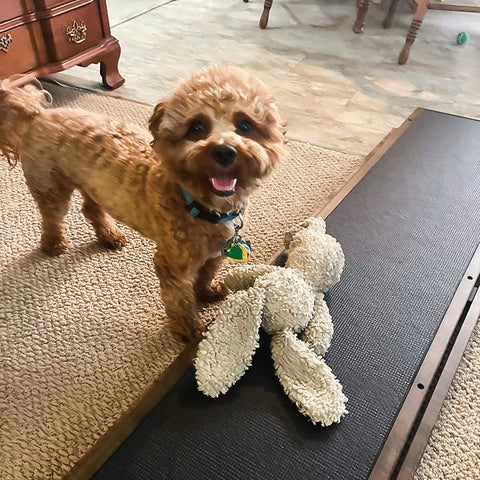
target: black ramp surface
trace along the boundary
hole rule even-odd
[[[209,399],[198,393],[192,371],[181,380],[96,475],[95,480],[118,479],[284,479],[289,478],[343,480],[359,480],[367,478],[427,350],[480,239],[480,123],[426,110],[334,211],[328,218],[327,230],[341,242],[347,258],[345,271],[340,282],[327,296],[336,331],[326,360],[343,384],[349,400],[349,413],[339,425],[325,428],[312,426],[287,399],[276,380],[270,358],[268,336],[262,335],[262,344],[249,371],[227,395],[219,399]]]

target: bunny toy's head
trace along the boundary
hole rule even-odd
[[[310,218],[301,224],[299,229],[293,232],[288,233],[285,238],[285,245],[288,251],[288,259],[285,266],[296,270],[301,273],[306,282],[317,292],[326,292],[339,281],[345,262],[343,251],[336,239],[326,233],[326,226],[325,221],[319,217],[317,218]]]
[[[297,333],[303,330],[307,325],[311,318],[313,311],[315,298],[311,288],[308,285],[293,269],[280,269],[264,275],[258,278],[255,283],[256,287],[263,289],[265,293],[262,322],[261,325],[266,332],[272,335],[281,331],[290,329]]]

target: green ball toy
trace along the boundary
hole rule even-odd
[[[461,45],[465,44],[468,40],[469,38],[469,34],[466,32],[461,32],[457,34],[456,39],[456,43],[460,45]]]

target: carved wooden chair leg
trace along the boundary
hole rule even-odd
[[[269,17],[269,13],[273,2],[273,0],[265,0],[264,5],[264,9],[261,16],[260,20],[259,25],[261,29],[265,29],[267,26]]]
[[[393,18],[399,2],[401,0],[391,0],[391,1],[387,15],[383,23],[383,28],[386,29],[390,28],[392,24]]]
[[[369,8],[370,4],[370,0],[358,0],[357,7],[357,16],[354,24],[352,29],[355,34],[363,33],[364,27],[365,18]]]
[[[407,62],[409,55],[411,47],[416,39],[417,33],[421,25],[426,13],[429,4],[429,0],[418,0],[418,5],[413,17],[412,22],[406,36],[406,41],[400,54],[398,59],[398,63],[403,65]]]

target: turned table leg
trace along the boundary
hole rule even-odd
[[[386,29],[390,28],[392,24],[393,18],[400,0],[392,0],[390,4],[388,12],[383,23],[383,28]]]
[[[429,4],[429,0],[418,0],[418,5],[413,17],[412,22],[406,36],[406,41],[400,54],[398,59],[398,63],[403,65],[407,62],[409,55],[411,47],[416,39],[417,33],[421,25],[426,13]]]
[[[261,29],[265,29],[267,26],[269,17],[269,13],[273,2],[273,0],[265,0],[264,4],[264,8],[260,19],[259,25]]]
[[[365,18],[369,8],[370,4],[370,0],[358,0],[357,7],[357,16],[354,24],[352,29],[354,33],[358,34],[363,32],[364,28]]]

